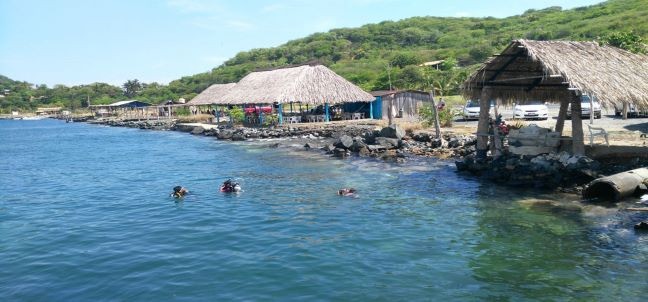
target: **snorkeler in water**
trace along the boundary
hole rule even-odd
[[[221,192],[232,193],[236,193],[242,191],[242,189],[239,183],[235,182],[230,179],[228,179],[220,186],[220,190]]]
[[[181,186],[176,186],[173,188],[173,192],[169,195],[172,197],[177,198],[181,198],[188,194],[189,192],[187,189]]]
[[[341,196],[356,197],[357,191],[356,189],[352,188],[345,188],[338,190],[337,194]]]

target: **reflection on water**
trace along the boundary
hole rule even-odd
[[[0,291],[7,300],[384,300],[638,300],[648,288],[643,278],[647,272],[648,237],[634,232],[631,222],[648,218],[645,213],[630,213],[594,205],[585,205],[569,195],[555,195],[493,186],[456,174],[451,162],[412,158],[406,164],[392,164],[370,159],[332,159],[316,151],[303,151],[301,140],[229,143],[172,132],[153,132],[42,120],[29,124],[13,121],[0,121],[0,150],[7,160],[0,161],[0,280]],[[231,176],[241,182],[244,192],[237,194],[219,194],[218,185]],[[179,202],[167,196],[174,185],[185,185],[192,193]],[[360,198],[344,198],[334,194],[341,186],[358,188]]]

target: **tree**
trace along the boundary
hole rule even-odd
[[[129,80],[122,85],[123,90],[126,97],[131,98],[135,97],[138,92],[142,89],[142,84],[136,79],[132,80]]]
[[[648,53],[648,47],[643,41],[642,37],[637,35],[632,31],[627,32],[615,32],[607,35],[599,39],[599,45],[608,45],[624,49],[634,53],[640,53],[644,54]]]

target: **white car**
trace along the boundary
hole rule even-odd
[[[586,95],[582,95],[581,98],[581,117],[588,118],[589,118],[591,114],[590,105],[590,97]],[[593,104],[593,108],[594,118],[599,119],[601,118],[601,104],[594,97]],[[571,118],[571,104],[570,104],[567,111],[567,118]]]
[[[468,100],[466,104],[463,109],[463,119],[466,120],[470,120],[472,119],[477,120],[479,119],[480,109],[479,100]],[[491,100],[490,108],[492,109],[494,106],[494,102],[492,101]]]
[[[543,101],[537,101],[524,101],[520,103],[516,103],[514,110],[514,119],[534,119],[547,120],[549,117],[548,112],[548,108]]]

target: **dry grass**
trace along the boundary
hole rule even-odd
[[[285,104],[298,102],[306,104],[319,105],[326,103],[333,104],[352,102],[372,102],[375,98],[371,95],[326,67],[321,65],[304,65],[302,66],[264,71],[253,72],[244,77],[234,86],[210,97],[210,104],[244,104],[248,103],[269,104],[276,102]]]
[[[178,117],[178,122],[183,123],[208,123],[212,121],[213,117],[212,115],[204,114],[197,114],[199,115],[194,115],[182,116]]]
[[[221,96],[225,94],[237,84],[235,83],[229,83],[227,84],[214,84],[209,87],[203,91],[186,104],[189,105],[204,105],[215,104],[216,100]]]

